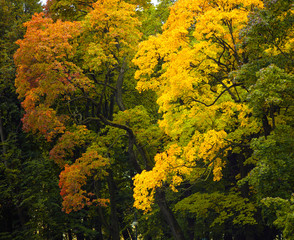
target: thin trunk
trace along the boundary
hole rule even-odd
[[[272,128],[274,131],[275,127],[275,118],[274,114],[275,110],[275,108],[271,103],[270,112],[270,116],[272,120]]]
[[[225,233],[224,236],[224,240],[233,240],[232,235],[231,233]]]
[[[195,229],[195,218],[192,218],[188,217],[187,220],[188,225],[188,229],[187,234],[189,239],[194,239]],[[207,239],[209,239],[208,237]]]
[[[103,240],[104,239],[103,236],[102,231],[102,227],[100,223],[97,224],[97,229],[99,232],[98,238],[99,240]]]
[[[154,165],[153,163],[152,165],[152,163],[147,156],[147,154],[144,148],[141,144],[137,143],[135,143],[135,145],[138,151],[143,159],[143,160],[145,164],[145,170],[149,171],[150,170],[151,170]]]
[[[84,234],[82,233],[78,233],[76,234],[77,240],[84,240]]]
[[[116,192],[116,188],[112,173],[112,172],[110,169],[109,172],[108,181],[110,198],[111,214],[110,232],[111,231],[112,240],[120,240],[120,236],[119,223],[117,214],[116,203],[116,197],[115,199]]]
[[[122,64],[117,81],[116,88],[116,98],[118,106],[121,111],[124,111],[125,109],[125,107],[122,100],[122,89],[124,77],[124,76],[127,66],[125,58],[124,61]]]
[[[68,238],[69,240],[73,240],[72,233],[70,229],[68,231]]]
[[[114,108],[115,98],[114,94],[112,96],[111,94],[109,105],[109,109],[108,118],[111,122],[113,120],[113,116]]]
[[[265,113],[262,118],[262,122],[264,131],[265,138],[266,137],[270,134],[271,130],[271,126],[269,124],[268,119]]]
[[[155,197],[156,202],[159,206],[161,212],[168,225],[170,226],[174,240],[184,240],[185,238],[181,228],[180,227],[173,213],[166,202],[165,193],[163,190],[159,190],[159,188],[156,192]]]
[[[141,173],[142,171],[142,170],[136,158],[134,150],[134,146],[136,142],[135,136],[133,134],[129,133],[129,137],[128,150],[129,158],[131,163],[137,172],[137,173]]]
[[[2,154],[4,155],[8,152],[7,151],[5,143],[5,140],[3,128],[2,119],[2,114],[0,114],[0,137],[2,148]],[[7,160],[4,156],[4,163],[5,167],[9,166],[8,165]]]
[[[128,240],[130,235],[130,234],[128,229],[126,229],[122,231],[122,235],[124,240]]]
[[[22,209],[20,207],[16,206],[17,210],[17,212],[21,225],[23,229],[25,225],[25,222],[26,224],[25,218],[23,214]]]

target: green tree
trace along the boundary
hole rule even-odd
[[[253,188],[255,192],[254,196],[262,209],[263,218],[270,227],[275,225],[282,230],[285,238],[290,240],[293,236],[293,231],[291,227],[291,217],[292,211],[290,198],[293,191],[293,179],[292,175],[293,155],[293,84],[294,80],[293,75],[293,3],[290,1],[281,1],[265,1],[265,8],[261,9],[250,16],[250,21],[242,33],[245,39],[243,44],[249,54],[247,61],[234,75],[238,81],[244,82],[249,89],[247,97],[249,103],[253,110],[253,115],[259,119],[263,127],[263,136],[260,134],[251,141],[251,147],[253,154],[251,158],[247,160],[249,164],[252,163],[256,166],[241,183],[249,183]]]
[[[4,239],[11,239],[17,236],[21,232],[25,230],[25,224],[27,220],[27,209],[21,206],[22,196],[22,188],[20,187],[22,170],[22,165],[24,161],[23,155],[28,153],[22,146],[21,142],[25,141],[24,137],[21,133],[21,126],[20,122],[21,112],[20,106],[15,93],[14,83],[15,69],[13,58],[14,51],[18,48],[14,41],[23,36],[24,30],[22,23],[29,19],[34,12],[42,10],[40,4],[36,1],[1,1],[0,4],[0,143],[1,147],[0,151],[1,159],[0,165],[1,171],[1,191],[0,195],[1,221],[1,234]]]

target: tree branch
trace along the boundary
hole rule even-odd
[[[95,84],[102,85],[107,87],[115,91],[116,91],[116,88],[112,86],[107,84],[107,83],[104,82],[104,83],[98,81],[95,75],[96,74],[91,73],[87,73],[93,77]]]
[[[125,111],[126,108],[125,107],[123,103],[122,96],[122,89],[124,77],[124,75],[126,71],[127,66],[126,59],[124,59],[122,65],[120,69],[119,74],[117,81],[116,88],[116,99],[118,106],[121,111]]]
[[[229,29],[230,34],[234,47],[233,51],[235,58],[238,63],[239,66],[241,63],[239,56],[237,52],[235,40],[233,35],[232,20],[229,22],[230,21],[225,21],[225,22],[227,25]]]
[[[130,161],[137,172],[137,173],[141,173],[142,171],[141,167],[140,166],[137,161],[134,151],[133,147],[136,143],[136,139],[132,129],[125,125],[115,123],[110,121],[106,119],[103,115],[99,114],[98,117],[98,118],[89,117],[88,120],[102,121],[104,124],[110,126],[124,130],[128,133],[129,138],[128,149],[129,157]]]
[[[192,100],[198,103],[205,105],[207,107],[209,107],[215,104],[220,97],[227,91],[231,88],[234,87],[242,85],[240,84],[235,84],[233,85],[229,86],[231,87],[226,87],[226,89],[222,91],[218,97],[210,104],[207,104],[198,100],[193,98],[192,96],[191,98]]]

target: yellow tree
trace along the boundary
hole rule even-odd
[[[159,125],[172,140],[166,147],[166,151],[155,155],[155,167],[150,171],[144,171],[135,177],[135,187],[134,191],[135,207],[148,211],[163,186],[170,186],[174,191],[184,181],[193,181],[200,178],[206,179],[211,171],[216,182],[222,178],[222,170],[229,152],[238,151],[237,147],[248,144],[248,139],[251,135],[260,131],[260,122],[253,118],[250,109],[245,103],[247,90],[243,83],[235,80],[230,73],[240,67],[246,60],[247,55],[242,48],[240,32],[246,25],[248,13],[255,8],[263,8],[263,3],[259,0],[218,0],[214,1],[200,0],[196,1],[178,0],[171,9],[169,18],[163,27],[163,34],[152,36],[146,41],[141,43],[138,53],[133,61],[138,67],[136,74],[138,80],[137,89],[143,91],[151,89],[157,93],[159,109],[162,115]]]

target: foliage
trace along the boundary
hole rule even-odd
[[[224,166],[223,158],[231,147],[229,142],[240,142],[244,137],[259,131],[259,123],[250,117],[251,111],[242,101],[245,93],[240,83],[235,83],[233,79],[229,79],[228,74],[242,64],[242,51],[239,36],[240,30],[245,26],[248,12],[253,7],[261,7],[262,3],[258,1],[244,2],[228,1],[220,1],[209,4],[205,1],[197,1],[192,4],[188,1],[178,1],[171,9],[171,13],[164,27],[162,35],[152,36],[146,41],[142,43],[134,61],[139,68],[135,75],[139,80],[137,87],[140,91],[151,89],[157,93],[158,97],[159,111],[163,112],[163,119],[158,122],[160,126],[176,143],[169,148],[166,153],[159,154],[155,157],[156,163],[155,168],[150,172],[135,178],[135,191],[136,207],[147,209],[148,204],[143,204],[150,191],[141,189],[151,187],[151,200],[155,189],[168,179],[173,179],[171,186],[179,185],[183,181],[182,176],[189,176],[194,168],[202,163],[212,169],[215,180],[221,180],[221,171]],[[153,185],[149,182],[145,184],[145,179],[152,179]],[[185,14],[182,9],[189,9]],[[197,176],[201,176],[201,171]],[[242,4],[240,8],[238,4]]]
[[[81,187],[86,184],[86,179],[93,174],[92,171],[95,170],[95,174],[96,180],[108,174],[103,168],[109,164],[109,160],[104,158],[98,154],[97,149],[95,145],[88,148],[81,158],[77,159],[75,163],[70,166],[65,164],[65,168],[60,175],[60,180],[59,185],[61,189],[61,193],[60,193],[63,198],[63,202],[64,210],[69,214],[72,210],[76,211],[83,208],[85,204],[90,205],[95,202],[105,206],[105,204],[110,200],[106,199],[98,199],[92,200],[89,198],[95,194],[90,192],[86,193]]]
[[[81,238],[87,234],[92,236],[103,235],[116,239],[120,238],[120,222],[129,225],[124,219],[127,212],[118,217],[118,212],[124,212],[123,208],[131,204],[130,177],[140,170],[140,166],[150,165],[156,148],[150,148],[159,144],[161,132],[148,115],[147,110],[143,107],[137,107],[126,110],[122,96],[124,80],[129,78],[132,83],[127,83],[128,87],[134,84],[133,75],[134,71],[127,73],[131,59],[135,52],[141,33],[137,30],[140,24],[135,11],[136,6],[122,1],[113,0],[109,1],[98,1],[89,7],[83,17],[76,15],[78,21],[63,21],[59,19],[55,21],[48,17],[58,18],[58,11],[54,13],[54,2],[50,11],[45,14],[35,14],[30,21],[25,24],[27,31],[23,39],[17,42],[20,47],[14,55],[18,70],[17,77],[15,83],[25,114],[22,120],[24,124],[24,129],[45,138],[49,143],[42,143],[51,148],[49,157],[62,168],[59,184],[63,201],[63,210],[71,216],[79,215],[71,211],[92,212],[85,217],[90,220],[93,216],[98,219],[97,232],[93,234],[79,227],[76,237]],[[141,144],[149,145],[150,152],[147,160],[145,149],[143,152]],[[66,17],[60,13],[62,19],[72,19],[75,10]],[[129,227],[123,226],[122,232],[125,236]],[[69,229],[68,237],[73,235],[74,229]],[[136,160],[138,153],[142,155],[140,160]],[[133,154],[131,161],[127,156]],[[122,112],[115,115],[119,108]],[[126,134],[129,139],[129,144],[126,140]],[[142,118],[146,118],[144,122],[140,122]],[[146,134],[150,134],[149,138],[145,138]],[[134,91],[126,88],[129,92]]]
[[[248,177],[243,180],[249,180],[250,185],[254,186],[258,193],[258,198],[271,197],[282,197],[286,199],[290,197],[293,184],[292,170],[293,162],[293,156],[292,152],[293,144],[293,129],[287,125],[276,127],[276,129],[266,139],[263,137],[252,141],[252,147],[254,151],[252,158],[257,161],[256,167],[251,171]]]
[[[178,211],[184,212],[187,214],[191,214],[195,215],[199,219],[206,219],[206,223],[212,228],[216,225],[222,225],[225,223],[235,225],[240,225],[239,227],[247,224],[252,225],[256,224],[256,220],[254,218],[254,214],[256,210],[255,206],[249,202],[249,199],[243,198],[233,193],[226,195],[222,193],[215,192],[211,194],[203,193],[196,193],[178,202],[175,206],[175,210]]]
[[[135,232],[130,229],[135,207],[139,223],[137,230],[144,239],[257,239],[293,239],[292,213],[293,167],[293,3],[289,0],[217,0],[211,1],[163,0],[156,6],[151,6],[148,1],[100,0],[96,1],[52,0],[47,2],[43,13],[33,15],[32,19],[24,24],[27,30],[23,37],[21,22],[34,12],[35,4],[0,1],[1,48],[0,75],[0,105],[1,174],[0,181],[0,223],[4,223],[6,215],[12,218],[0,228],[6,238],[61,239],[65,236],[69,239],[132,239]],[[25,134],[20,129],[20,109],[12,82],[14,78],[13,53],[17,71],[15,86],[24,111],[22,121]],[[19,49],[12,43],[18,38]]]
[[[292,240],[294,237],[293,232],[294,234],[293,223],[293,196],[288,200],[283,199],[279,197],[275,198],[271,198],[269,197],[262,200],[262,203],[267,207],[275,210],[277,217],[277,218],[274,222],[275,226],[276,225],[283,230],[283,236],[287,239]]]
[[[64,124],[65,117],[56,115],[56,111],[51,107],[56,101],[61,96],[65,97],[72,92],[78,87],[86,89],[90,83],[81,72],[81,68],[66,60],[66,57],[72,58],[74,55],[74,47],[67,41],[80,33],[78,25],[70,22],[63,23],[59,20],[54,24],[52,20],[43,17],[43,14],[37,14],[33,16],[32,21],[25,24],[27,31],[24,39],[17,42],[20,46],[15,55],[15,61],[18,67],[17,77],[15,83],[20,98],[24,98],[22,105],[26,113],[23,118],[24,129],[42,133],[49,142],[57,133],[63,133],[65,129]],[[75,78],[74,84],[70,79]]]
[[[59,165],[64,166],[64,157],[74,157],[74,147],[80,148],[84,145],[86,151],[80,158],[76,159],[75,164],[71,166],[66,166],[61,175],[61,187],[66,211],[70,213],[71,206],[76,210],[83,206],[83,200],[89,203],[80,187],[86,183],[86,176],[90,176],[90,171],[106,165],[108,161],[97,152],[95,145],[86,146],[93,138],[84,125],[71,126],[72,121],[77,120],[72,112],[58,111],[59,108],[63,109],[76,98],[84,98],[86,94],[95,101],[97,97],[94,83],[97,79],[92,80],[83,73],[83,69],[93,72],[107,71],[111,72],[116,70],[123,59],[133,51],[133,45],[138,38],[140,34],[134,30],[138,24],[134,16],[134,6],[121,1],[114,0],[112,1],[99,1],[93,5],[93,9],[85,18],[84,22],[71,22],[58,20],[55,22],[41,14],[34,15],[31,21],[26,23],[27,31],[24,39],[17,42],[20,46],[15,55],[15,60],[18,67],[18,72],[15,84],[20,98],[24,98],[22,105],[26,113],[23,118],[24,129],[40,133],[45,136],[47,141],[51,141],[61,134],[57,144],[50,152],[51,156]],[[77,56],[81,57],[83,63],[80,68],[74,61]],[[66,125],[71,130],[66,131]],[[83,50],[83,56],[79,56]],[[105,88],[100,87],[101,91]]]

